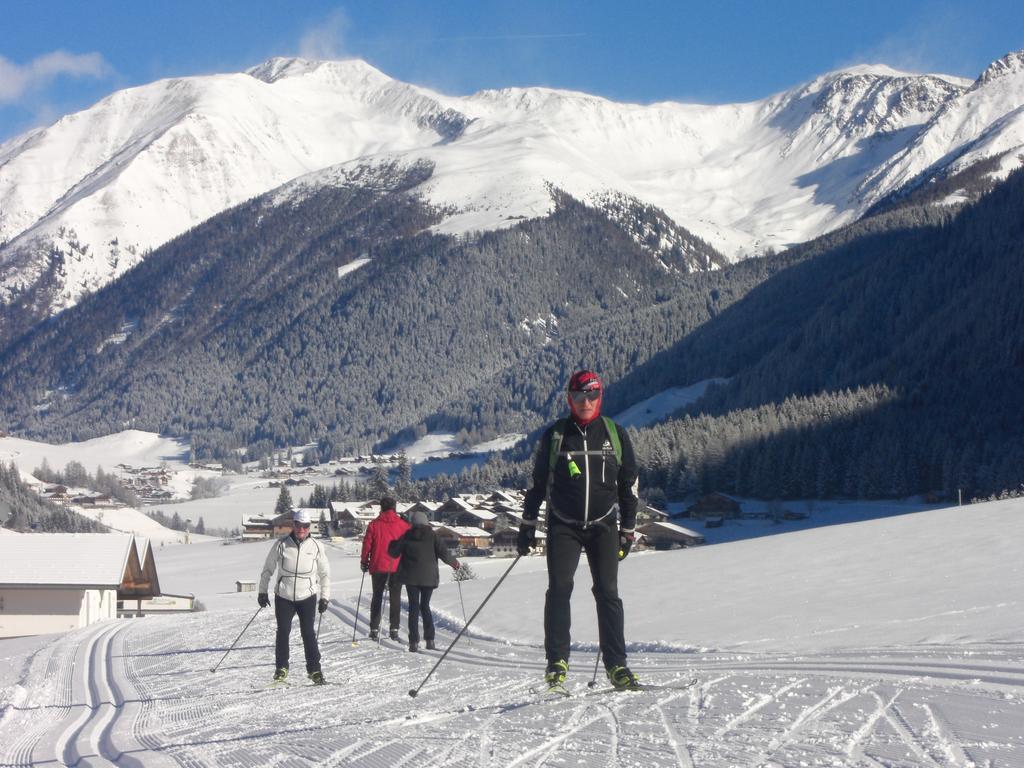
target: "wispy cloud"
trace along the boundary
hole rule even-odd
[[[340,8],[330,14],[326,19],[304,33],[301,38],[299,46],[299,55],[303,58],[319,60],[335,60],[343,58],[347,55],[345,40],[350,24],[348,18]]]
[[[443,37],[430,38],[429,41],[447,42],[452,41],[501,41],[559,39],[587,37],[586,33],[541,33],[537,34],[512,34],[469,36]]]
[[[0,55],[0,104],[8,104],[17,102],[29,93],[43,90],[58,77],[68,77],[101,79],[112,74],[113,70],[100,53],[74,54],[58,50],[40,56],[23,65],[15,64]]]

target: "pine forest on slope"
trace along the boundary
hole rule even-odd
[[[318,440],[331,451],[365,449],[385,440],[444,428],[479,440],[501,432],[533,430],[562,410],[561,386],[570,368],[585,364],[602,371],[608,381],[607,412],[614,412],[663,389],[713,377],[731,380],[700,402],[691,417],[638,431],[636,442],[645,459],[645,486],[676,497],[697,489],[723,488],[761,496],[887,495],[957,487],[984,494],[1020,484],[1023,341],[1020,328],[1021,173],[963,211],[905,204],[796,249],[709,272],[687,273],[677,254],[653,253],[631,235],[659,220],[656,210],[641,206],[613,218],[560,192],[557,213],[472,239],[429,234],[425,228],[440,215],[410,193],[433,169],[423,164],[366,182],[322,189],[280,207],[265,197],[221,215],[160,249],[135,270],[8,349],[0,360],[0,384],[7,422],[32,435],[76,440],[129,426],[191,437],[199,454],[222,455],[242,444],[257,458],[269,446]],[[497,462],[480,480],[522,480],[522,465]]]

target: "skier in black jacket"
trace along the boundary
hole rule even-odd
[[[416,652],[419,648],[419,618],[422,614],[424,632],[423,637],[427,649],[435,650],[435,632],[430,605],[431,594],[439,585],[439,573],[437,561],[441,560],[457,571],[459,563],[436,536],[423,512],[418,510],[412,517],[412,528],[388,545],[388,552],[391,557],[401,557],[396,575],[399,582],[405,584],[409,603],[409,651]]]
[[[517,548],[520,555],[526,555],[535,544],[536,528],[541,503],[547,498],[547,551],[548,584],[544,614],[545,648],[548,664],[545,678],[550,687],[563,687],[567,672],[570,647],[570,600],[581,551],[586,551],[593,582],[593,592],[597,606],[600,648],[609,679],[615,688],[636,688],[640,683],[627,666],[623,608],[617,586],[618,562],[628,554],[633,542],[638,499],[636,494],[637,470],[634,452],[627,432],[609,419],[599,417],[603,385],[596,374],[585,369],[574,373],[569,382],[567,399],[572,417],[555,422],[542,436],[535,460],[532,485],[524,501],[524,521],[520,527]]]

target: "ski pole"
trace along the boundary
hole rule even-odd
[[[461,580],[456,582],[458,586],[460,597],[460,602],[462,609],[464,620],[464,624],[468,623],[466,619],[466,613],[464,604],[461,584]],[[472,643],[471,639],[467,641]]]
[[[209,672],[214,673],[227,656],[235,646],[263,608],[262,604],[242,630],[220,660]]]
[[[318,643],[321,624],[322,624],[323,613],[320,613],[319,616],[317,626],[316,635],[316,639]]]
[[[382,626],[384,621],[384,617],[389,615],[390,574],[389,573],[385,583],[384,591],[382,597],[382,603],[380,617],[380,623],[378,627],[377,643],[379,647],[381,642]],[[389,626],[390,628],[390,618],[388,618]]]
[[[409,690],[409,695],[414,698],[418,695],[419,691],[446,657],[451,649],[455,645],[472,622],[480,612],[508,575],[521,558],[523,556],[518,554],[509,567],[477,608],[473,615],[465,624],[417,688]]]
[[[598,653],[595,659],[594,671],[592,680],[588,683],[588,687],[593,688],[596,686],[597,675],[598,667],[599,662],[602,655],[601,650],[599,645]]]
[[[365,579],[366,572],[363,571],[360,583],[359,593],[357,599],[357,605],[354,623],[353,625],[352,644],[353,646],[357,645],[356,639],[356,630],[358,623],[359,613],[361,601],[361,596]]]

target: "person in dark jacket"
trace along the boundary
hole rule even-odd
[[[532,485],[524,500],[524,521],[520,527],[517,550],[523,556],[534,546],[540,506],[547,499],[547,533],[546,552],[548,579],[544,613],[545,648],[548,664],[545,678],[550,686],[562,686],[567,675],[570,646],[570,600],[581,551],[586,551],[597,608],[600,649],[611,684],[622,689],[640,685],[627,665],[624,632],[624,612],[617,586],[618,562],[628,554],[633,543],[637,504],[637,468],[633,448],[626,430],[599,414],[603,389],[599,376],[583,369],[570,377],[567,398],[571,416],[550,426],[541,437],[534,465]]]
[[[388,550],[393,557],[400,557],[397,577],[406,587],[409,606],[409,651],[416,652],[419,648],[419,616],[423,618],[423,637],[427,649],[434,650],[435,631],[430,606],[431,593],[439,586],[439,573],[437,561],[441,560],[457,571],[459,563],[436,536],[423,512],[418,510],[412,516],[412,528],[401,537],[390,544]]]
[[[396,513],[396,501],[390,497],[383,497],[380,501],[381,510],[377,518],[369,523],[363,542],[360,565],[363,572],[371,574],[372,590],[369,639],[378,640],[381,620],[383,596],[386,588],[389,596],[389,635],[391,640],[398,640],[399,635],[401,584],[395,576],[399,560],[388,555],[388,545],[403,535],[411,526]]]
[[[305,509],[293,512],[292,533],[277,540],[268,553],[260,576],[258,602],[261,608],[270,606],[269,589],[271,580],[276,570],[277,578],[274,584],[274,604],[277,627],[275,649],[275,683],[284,683],[288,677],[290,633],[293,619],[298,614],[307,674],[316,685],[325,683],[321,668],[321,658],[316,635],[314,618],[317,611],[322,614],[327,610],[330,597],[330,571],[327,555],[320,543],[309,536],[311,521]]]

